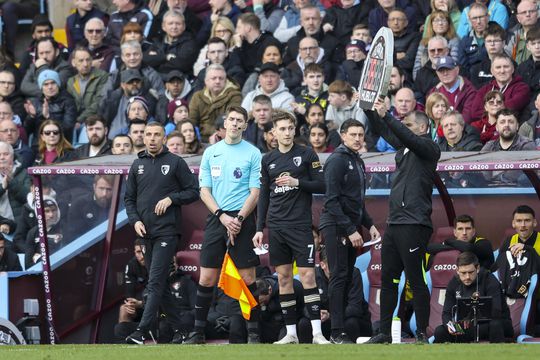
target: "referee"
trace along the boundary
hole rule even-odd
[[[177,241],[180,235],[181,213],[181,206],[194,202],[199,198],[196,180],[185,161],[180,157],[170,153],[165,146],[165,130],[161,124],[154,122],[146,126],[144,132],[145,150],[138,153],[138,157],[131,166],[128,177],[125,198],[126,209],[129,221],[133,226],[138,236],[144,239],[144,253],[145,265],[148,271],[147,298],[141,320],[136,330],[126,338],[126,343],[141,344],[151,338],[155,341],[150,329],[155,325],[157,312],[161,305],[175,333],[173,341],[181,341],[180,332],[181,321],[176,306],[176,301],[166,285],[171,262],[176,250]]]
[[[278,143],[278,148],[267,153],[263,156],[261,168],[261,189],[258,206],[257,229],[253,242],[256,247],[262,247],[263,229],[268,223],[269,231],[270,259],[272,265],[276,267],[279,283],[279,300],[287,331],[286,335],[274,344],[295,344],[299,341],[296,330],[297,314],[297,306],[293,286],[293,260],[295,260],[303,287],[305,307],[311,321],[314,344],[330,344],[322,335],[320,315],[320,297],[315,277],[314,264],[316,250],[314,246],[311,211],[313,193],[323,193],[325,188],[321,164],[317,155],[311,148],[294,144],[296,118],[289,112],[276,110],[272,117],[274,133]]]
[[[436,174],[436,166],[441,154],[438,146],[430,137],[430,120],[424,112],[414,111],[399,122],[388,113],[384,100],[380,99],[375,104],[376,111],[367,111],[373,133],[381,136],[397,150],[395,158],[396,169],[389,200],[389,216],[387,222],[387,227],[382,244],[382,269],[380,333],[370,339],[367,343],[378,344],[391,342],[391,327],[392,315],[397,302],[398,285],[403,269],[413,291],[413,305],[418,325],[416,335],[416,343],[426,343],[426,329],[429,323],[430,303],[430,296],[425,279],[425,255],[427,245],[433,230],[431,221],[432,205],[432,191]]]
[[[200,259],[201,270],[196,300],[194,331],[185,339],[184,344],[201,344],[206,342],[204,332],[208,313],[213,297],[213,290],[218,281],[223,260],[229,243],[229,254],[236,265],[242,278],[252,293],[257,291],[255,268],[261,262],[253,250],[252,239],[256,230],[254,211],[259,196],[261,152],[241,137],[247,126],[248,114],[241,106],[229,106],[224,122],[225,139],[207,148],[202,157],[199,176],[201,198],[210,212],[206,224]],[[251,318],[248,322],[248,343],[259,343],[260,339],[258,326],[259,310],[258,306],[251,311]]]
[[[345,331],[344,320],[349,290],[352,285],[352,278],[356,255],[356,248],[362,246],[363,240],[358,230],[362,225],[368,229],[372,239],[381,237],[365,207],[365,193],[366,187],[365,166],[358,152],[364,145],[365,127],[359,120],[347,119],[341,126],[340,131],[343,144],[338,147],[327,160],[324,167],[324,175],[326,187],[324,208],[321,215],[320,226],[326,246],[330,278],[328,287],[331,327],[331,334],[330,341],[335,344],[349,344],[353,341]]]

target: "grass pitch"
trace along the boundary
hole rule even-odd
[[[0,347],[0,360],[29,360],[33,359],[52,360],[64,360],[85,359],[108,360],[178,359],[195,360],[201,359],[224,360],[274,360],[289,359],[310,360],[321,359],[328,360],[363,359],[367,360],[371,359],[382,360],[386,359],[413,360],[463,360],[467,359],[482,360],[513,360],[524,359],[529,360],[538,359],[540,355],[540,345],[510,344],[499,345],[489,344],[449,345],[415,345],[411,344],[395,345],[300,345],[279,346],[275,345],[217,345],[195,346],[170,345],[140,346],[116,345],[67,345],[45,346],[22,346]]]

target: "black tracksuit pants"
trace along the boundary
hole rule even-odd
[[[416,316],[418,326],[417,331],[425,332],[429,322],[430,304],[430,296],[425,277],[425,260],[426,248],[432,232],[431,228],[421,225],[399,225],[389,224],[386,230],[382,244],[382,275],[380,321],[380,333],[390,335],[393,313],[398,301],[398,286],[403,269],[410,284],[413,295],[413,306]]]

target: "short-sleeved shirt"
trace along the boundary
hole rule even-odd
[[[225,211],[235,211],[241,209],[245,201],[250,194],[250,188],[260,188],[261,153],[256,147],[244,140],[236,144],[228,144],[223,140],[206,149],[201,162],[199,174],[199,179],[200,187],[211,188],[212,194],[219,208]]]

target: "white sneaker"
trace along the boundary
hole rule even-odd
[[[322,333],[318,333],[313,336],[313,339],[312,343],[315,344],[324,345],[331,344],[331,342],[326,339]]]
[[[298,337],[294,335],[288,334],[286,334],[282,339],[273,343],[274,344],[284,345],[285,344],[298,344],[299,342]]]

